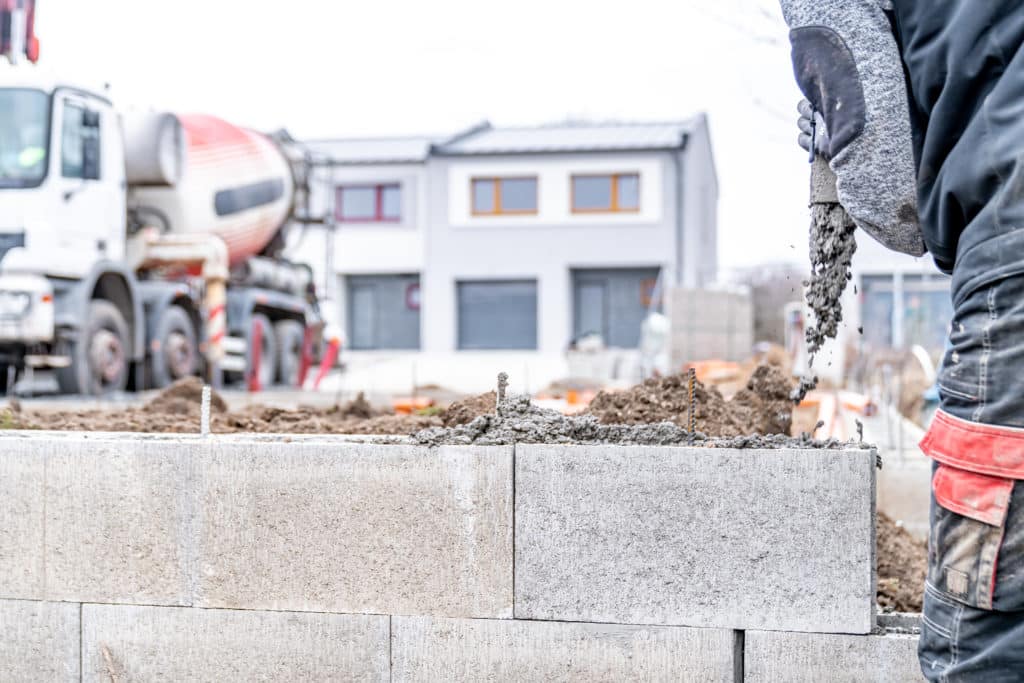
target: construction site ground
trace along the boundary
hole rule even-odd
[[[431,427],[456,427],[495,410],[495,392],[452,400],[457,394],[438,387],[424,387],[422,395],[435,405],[411,414],[395,414],[383,396],[369,399],[362,394],[340,402],[337,395],[285,391],[250,394],[236,391],[214,392],[211,403],[211,432],[219,433],[351,434],[410,435]],[[693,406],[698,430],[710,436],[813,432],[819,411],[805,407],[794,410],[786,398],[793,382],[776,368],[761,365],[753,371],[747,383],[726,399],[718,389],[696,381],[691,404],[688,378],[685,373],[648,381],[624,391],[598,393],[586,410],[605,424],[646,424],[668,421],[685,428],[689,423],[689,406]],[[201,387],[199,380],[187,380],[165,390],[112,402],[74,399],[12,400],[0,415],[0,428],[15,429],[193,433],[199,432]],[[881,512],[878,518],[878,602],[885,611],[920,611],[926,560],[926,544]]]

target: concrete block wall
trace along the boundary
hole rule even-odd
[[[913,670],[908,636],[875,635],[873,583],[874,457],[869,451],[734,451],[679,448],[548,446],[426,448],[331,437],[218,437],[0,433],[0,680],[479,680],[786,680],[787,671],[771,668],[781,638],[790,638],[812,672],[844,649],[878,652],[885,673]]]
[[[873,493],[875,465],[871,451],[773,451],[648,447],[580,447],[521,445],[516,450],[516,617],[614,623],[671,624],[721,628],[866,633],[874,628],[875,602]]]
[[[91,682],[168,680],[173,681],[329,680],[388,681],[390,676],[390,631],[389,616],[255,611],[113,605],[85,605],[82,609],[82,680]]]
[[[469,681],[492,680],[543,681],[563,680],[616,682],[626,680],[732,682],[737,661],[733,633],[727,630],[529,621],[453,620],[418,617],[395,617],[393,623],[393,672],[395,681]]]
[[[79,681],[81,676],[80,661],[81,605],[73,603],[55,603],[24,600],[0,600],[0,681]]]
[[[671,334],[670,341],[670,357],[673,368],[679,368],[689,362],[713,359],[731,361],[741,361],[749,358],[754,344],[754,321],[752,300],[749,293],[735,291],[681,288],[674,288],[669,292],[668,301]]]
[[[865,683],[909,683],[923,680],[917,656],[918,635],[913,633],[884,633],[867,636],[758,631],[748,631],[745,635],[745,681],[752,683],[775,683],[782,680],[797,683],[817,683],[834,680],[855,681]]]

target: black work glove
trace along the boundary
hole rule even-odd
[[[814,110],[809,100],[805,99],[800,101],[797,108],[800,115],[797,122],[800,133],[798,137],[798,144],[811,155],[812,161],[815,154],[830,160],[830,141],[824,119],[820,112]]]

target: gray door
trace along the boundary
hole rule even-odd
[[[360,350],[381,349],[419,349],[420,342],[419,275],[361,275],[348,277],[349,335],[352,349]]]
[[[349,289],[350,295],[350,314],[349,335],[353,349],[372,349],[376,347],[376,288],[371,284],[351,284]]]
[[[577,284],[575,293],[577,301],[576,306],[576,321],[574,337],[591,334],[598,334],[607,339],[607,288],[604,282],[581,282]]]
[[[485,282],[461,282],[457,284],[458,314],[458,348],[463,349],[537,349],[537,281],[489,281]]]
[[[632,268],[628,269],[577,269],[572,271],[574,307],[574,338],[589,333],[597,332],[603,336],[606,346],[620,348],[634,348],[639,345],[641,326],[653,302],[653,310],[661,311],[660,301],[651,301],[660,268]]]

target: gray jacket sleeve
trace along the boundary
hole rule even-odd
[[[918,218],[916,194],[916,174],[906,82],[899,51],[886,13],[887,0],[779,0],[790,29],[794,73],[805,96],[823,116],[830,138],[831,166],[836,175],[839,200],[856,224],[888,248],[920,257],[926,251]]]

